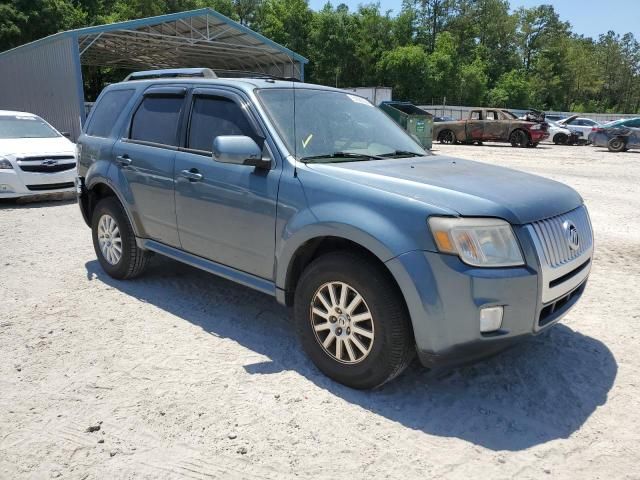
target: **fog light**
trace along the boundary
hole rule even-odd
[[[480,332],[485,333],[492,332],[500,329],[502,324],[503,314],[503,306],[496,306],[494,307],[488,307],[480,309]]]
[[[11,193],[13,192],[13,188],[9,185],[5,184],[0,184],[0,193]]]

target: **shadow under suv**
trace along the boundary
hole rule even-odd
[[[219,79],[208,69],[141,72],[106,88],[101,94],[79,140],[78,194],[82,215],[91,228],[95,250],[101,266],[112,278],[125,279],[140,275],[153,251],[277,297],[278,302],[293,307],[294,320],[302,345],[316,366],[334,380],[355,388],[374,388],[399,375],[416,354],[426,367],[449,366],[486,356],[554,325],[582,295],[591,266],[593,247],[591,223],[581,197],[572,189],[554,181],[500,167],[429,154],[386,115],[363,98],[336,89],[272,78]]]

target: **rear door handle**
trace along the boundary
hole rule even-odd
[[[116,157],[117,162],[121,165],[123,166],[127,166],[131,164],[132,163],[132,159],[126,154],[122,155],[120,155]]]
[[[182,170],[181,172],[181,176],[187,179],[192,182],[202,181],[203,177],[204,176],[200,173],[199,173],[197,169],[193,169],[189,170]]]

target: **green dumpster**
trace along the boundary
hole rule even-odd
[[[425,148],[430,149],[432,148],[433,115],[421,109],[409,102],[386,101],[381,103],[380,108],[392,118],[397,123],[411,135],[419,141]]]

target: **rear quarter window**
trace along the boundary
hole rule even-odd
[[[111,136],[115,124],[127,103],[135,91],[131,89],[124,89],[122,90],[113,90],[105,93],[94,107],[90,122],[86,130],[87,135],[106,138]]]

